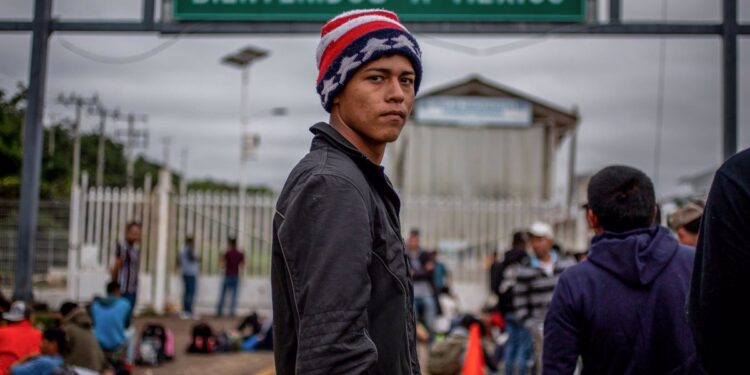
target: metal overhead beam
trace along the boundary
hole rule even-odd
[[[27,32],[33,30],[32,23],[31,21],[11,21],[7,20],[5,21],[0,21],[0,31],[4,31],[6,32],[10,31]]]
[[[423,22],[405,23],[411,31],[419,33],[486,34],[546,34],[561,35],[582,34],[599,35],[722,35],[724,28],[723,24],[689,23],[672,23],[668,24],[646,23],[588,24],[512,23]],[[105,22],[67,21],[51,21],[51,31],[76,32],[157,32],[165,34],[266,34],[280,33],[289,34],[319,33],[321,25],[319,22],[227,22],[179,23],[113,21]],[[0,21],[0,31],[32,31],[32,21]],[[737,25],[737,34],[750,34],[750,25]]]

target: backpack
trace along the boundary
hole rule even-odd
[[[213,353],[215,350],[215,339],[211,327],[205,323],[197,323],[192,328],[191,340],[187,351],[190,353]]]
[[[172,359],[174,355],[173,338],[172,331],[160,324],[154,323],[150,323],[145,326],[142,331],[140,343],[138,347],[138,363],[153,366],[157,366]]]
[[[236,332],[224,330],[215,337],[215,351],[220,352],[235,352],[241,350],[242,339],[240,335]]]
[[[448,335],[441,341],[435,343],[429,350],[427,365],[427,372],[432,375],[455,375],[460,374],[462,367],[462,358],[468,338],[461,335]]]

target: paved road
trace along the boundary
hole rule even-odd
[[[159,322],[173,331],[175,342],[175,359],[171,362],[155,368],[139,367],[135,370],[135,375],[165,375],[170,374],[193,375],[215,374],[228,375],[270,375],[275,374],[273,367],[273,356],[271,352],[259,353],[219,353],[207,355],[189,354],[185,351],[189,343],[191,327],[198,321],[188,320],[182,320],[176,317],[141,318],[136,318],[136,325],[139,333],[141,327],[148,322]],[[225,319],[209,318],[204,320],[210,324],[215,331],[236,328],[240,319]]]
[[[159,322],[173,331],[175,342],[175,360],[155,368],[147,367],[138,367],[134,375],[171,375],[175,374],[186,375],[275,375],[272,352],[246,353],[242,352],[234,353],[217,353],[208,355],[194,354],[189,354],[185,351],[190,340],[191,327],[199,321],[183,320],[176,317],[162,317],[148,318],[138,317],[135,323],[139,333],[144,324],[151,322]],[[226,318],[220,319],[211,317],[203,320],[211,325],[215,332],[219,332],[224,329],[234,329],[240,322],[240,318],[232,319]],[[424,345],[419,345],[418,349],[423,367],[423,373],[427,373],[424,368],[427,349]]]

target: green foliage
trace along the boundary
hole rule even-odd
[[[19,92],[7,99],[5,92],[0,89],[0,177],[5,177],[18,175],[21,169],[22,153],[22,144],[21,125],[23,122],[24,111],[20,108],[20,103],[24,101],[26,90],[22,87],[18,87]]]
[[[17,92],[9,97],[0,87],[0,199],[20,199],[22,161],[23,155],[23,127],[25,108],[25,99],[27,90],[19,85]],[[40,188],[41,199],[68,199],[70,192],[72,169],[73,141],[71,131],[68,126],[58,123],[45,128],[42,163],[42,178]],[[105,142],[103,182],[105,186],[126,186],[127,182],[126,170],[127,164],[123,145],[108,137]],[[81,134],[81,152],[80,159],[81,171],[88,174],[90,187],[95,182],[99,134]],[[134,162],[134,187],[143,187],[146,175],[151,175],[152,184],[156,184],[161,165],[148,160],[140,156]],[[188,189],[215,191],[236,191],[238,185],[209,179],[191,181],[188,185]],[[264,185],[247,188],[248,193],[272,194],[272,190]],[[172,183],[176,188],[180,183],[181,176],[174,173]]]
[[[23,125],[24,121],[26,89],[20,85],[17,92],[10,97],[0,88],[0,199],[18,199],[20,195],[23,151]],[[42,161],[42,177],[39,196],[43,199],[67,199],[70,193],[72,169],[73,141],[70,128],[58,123],[44,129],[44,147]],[[126,186],[126,161],[123,145],[107,137],[105,138],[104,186]],[[99,134],[81,134],[81,171],[88,173],[90,186],[95,182],[97,155]],[[134,185],[138,187],[143,186],[146,174],[150,174],[155,184],[160,165],[140,157],[136,161],[134,167]],[[179,176],[174,176],[174,184],[179,184]]]
[[[212,179],[201,179],[199,180],[193,180],[188,183],[188,189],[191,190],[207,191],[226,192],[232,192],[237,191],[238,185],[233,183],[229,183],[221,181],[217,181]],[[248,194],[272,194],[273,190],[265,186],[248,186],[247,189]]]

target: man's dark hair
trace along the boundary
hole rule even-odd
[[[108,295],[114,294],[116,291],[120,290],[120,284],[116,281],[112,281],[108,283],[106,289]]]
[[[229,245],[236,246],[237,242],[237,239],[234,237],[229,237],[227,240]]]
[[[132,227],[136,227],[140,228],[141,226],[140,222],[136,221],[131,221],[126,224],[126,231],[129,231]]]
[[[639,170],[631,167],[623,166],[610,166],[601,170],[592,177],[588,187],[588,207],[597,217],[602,228],[606,231],[620,233],[640,228],[645,228],[653,226],[656,206],[654,188],[650,178]]]
[[[512,245],[513,248],[517,248],[521,246],[525,246],[527,241],[526,235],[523,231],[518,231],[513,234]]]
[[[692,234],[698,234],[700,230],[701,218],[701,217],[698,218],[684,225],[683,228],[688,232]]]
[[[60,314],[64,317],[79,306],[75,303],[70,301],[66,301],[61,305],[60,310]]]
[[[410,236],[415,236],[419,237],[420,235],[420,230],[416,228],[412,228],[410,231]]]
[[[68,353],[69,346],[69,342],[66,333],[61,329],[56,327],[45,329],[43,335],[43,339],[50,342],[55,342],[57,345],[59,354],[64,355]]]

